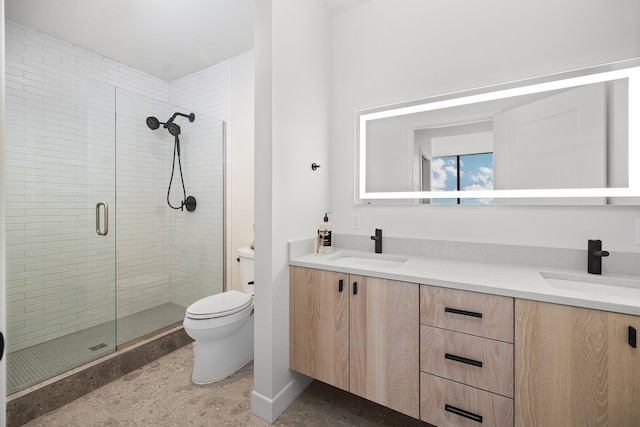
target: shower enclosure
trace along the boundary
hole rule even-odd
[[[56,88],[41,88],[36,92],[13,85],[6,105],[6,171],[7,335],[7,393],[16,391],[130,345],[182,322],[186,307],[197,299],[223,291],[224,277],[224,173],[223,169],[224,123],[195,111],[195,121],[176,119],[181,128],[180,140],[182,168],[187,191],[198,199],[194,212],[167,207],[167,191],[172,170],[174,137],[167,132],[151,131],[144,122],[148,116],[169,117],[176,111],[193,111],[100,82],[75,80]],[[169,197],[179,205],[183,189],[174,182]]]

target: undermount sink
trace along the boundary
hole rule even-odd
[[[333,261],[337,264],[346,265],[362,265],[378,267],[395,268],[404,264],[409,259],[406,257],[389,255],[368,253],[351,253],[347,252],[335,255],[329,258],[329,260]]]
[[[555,272],[540,272],[541,276],[553,287],[566,290],[583,292],[593,294],[602,294],[625,297],[638,294],[640,296],[640,278],[617,277],[582,274],[563,273]]]

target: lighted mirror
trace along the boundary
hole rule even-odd
[[[639,202],[640,193],[640,59],[627,61],[564,73],[356,112],[357,157],[356,166],[356,203],[473,204],[597,204]]]

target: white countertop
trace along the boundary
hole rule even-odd
[[[366,251],[336,248],[332,254],[319,255],[309,254],[290,259],[290,265],[396,280],[513,297],[636,315],[640,315],[640,276],[619,275],[609,274],[600,276],[588,274],[582,271],[540,267],[481,262],[435,257],[427,257],[388,253],[378,254]],[[389,267],[378,265],[359,265],[339,258],[347,256],[352,258],[361,255],[369,259],[379,259],[408,258],[401,266]],[[565,289],[563,285],[570,285],[570,289]]]

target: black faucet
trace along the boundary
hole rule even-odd
[[[375,241],[375,253],[382,253],[382,229],[375,229],[375,235],[370,238]]]
[[[600,275],[602,272],[602,258],[609,256],[609,251],[602,251],[602,244],[601,240],[588,240],[588,273],[592,274],[596,274]]]

